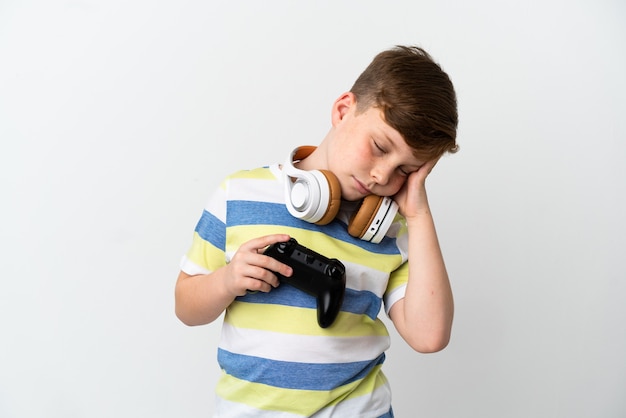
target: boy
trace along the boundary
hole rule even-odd
[[[187,325],[208,324],[225,312],[217,359],[223,372],[216,389],[216,416],[293,417],[393,417],[390,388],[381,369],[389,343],[388,331],[377,316],[382,303],[399,334],[417,352],[441,351],[449,342],[453,316],[453,297],[426,195],[425,180],[442,154],[456,151],[457,110],[455,92],[449,78],[422,48],[400,46],[378,54],[350,89],[332,104],[330,131],[318,146],[298,149],[286,162],[230,175],[209,201],[195,230],[192,247],[182,261],[175,292],[177,317]],[[290,277],[293,269],[262,253],[267,246],[292,238],[327,257],[339,259],[346,267],[346,290],[341,310],[331,327],[323,328],[317,325],[316,299],[287,284],[281,284],[275,273]],[[368,242],[346,231],[363,198],[369,195],[392,196],[400,212],[379,243]],[[334,205],[336,214],[321,221],[296,217],[292,207],[318,198],[298,186],[298,176],[319,171],[329,178],[328,191],[340,190],[340,197],[331,197],[324,218]]]

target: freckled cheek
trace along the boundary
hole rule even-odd
[[[356,171],[361,173],[361,176],[370,174],[375,163],[375,161],[370,153],[362,149],[355,149],[349,158],[344,159],[342,163],[347,166],[352,166]]]
[[[406,181],[406,177],[400,176],[396,177],[394,177],[394,178],[389,184],[390,191],[390,195],[394,195],[399,192],[404,185]]]
[[[368,147],[363,146],[358,148],[354,149],[354,157],[358,159],[359,161],[366,162],[371,164],[373,157]]]
[[[398,193],[401,189],[405,182],[405,177],[397,178],[395,177],[389,181],[385,186],[374,191],[378,194],[385,196],[392,196]]]

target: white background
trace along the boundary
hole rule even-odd
[[[377,52],[399,43],[425,46],[450,75],[458,91],[461,152],[443,159],[428,180],[429,193],[455,294],[456,316],[451,345],[439,354],[422,355],[411,352],[394,332],[385,370],[394,389],[394,408],[398,417],[626,417],[626,276],[625,272],[626,112],[626,7],[621,0],[573,1],[284,1],[0,0],[0,275],[0,417],[207,417],[211,414],[214,385],[218,375],[215,354],[219,323],[193,329],[180,324],[173,314],[173,290],[180,257],[188,248],[196,221],[210,192],[230,171],[280,161],[297,145],[318,143],[330,127],[330,105],[351,83]]]

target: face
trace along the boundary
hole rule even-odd
[[[328,169],[336,175],[341,186],[343,198],[347,200],[358,200],[370,194],[385,196],[393,196],[401,189],[410,174],[418,170],[425,163],[413,157],[412,150],[406,143],[400,133],[386,123],[382,113],[378,108],[371,107],[363,112],[356,112],[356,101],[355,103],[333,110],[333,137],[327,157]]]

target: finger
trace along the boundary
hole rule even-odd
[[[416,181],[420,184],[424,183],[426,179],[433,169],[437,163],[439,159],[434,159],[428,161],[423,165],[415,172],[410,176],[410,180]]]
[[[435,167],[439,160],[439,158],[435,158],[435,159],[429,161],[425,164],[425,168],[426,168],[428,173],[430,173],[434,167]]]
[[[241,267],[240,272],[240,276],[251,277],[257,279],[264,279],[265,275],[265,271],[282,275],[286,277],[290,277],[294,271],[289,265],[285,264],[270,256],[263,253],[263,250],[258,249],[259,253],[255,252],[250,253],[246,252],[241,253],[238,257],[238,263]]]
[[[272,234],[260,237],[251,240],[241,245],[240,250],[256,253],[258,254],[263,252],[264,249],[268,246],[275,243],[288,241],[291,237],[287,234]]]
[[[428,161],[422,165],[418,171],[421,177],[425,178],[429,175],[437,163],[439,159],[434,159]]]
[[[257,280],[251,279],[247,288],[248,293],[249,292],[258,292],[269,293],[272,289],[272,288],[276,286],[271,286],[271,285],[261,280]]]
[[[277,260],[272,257],[263,255],[263,267],[268,270],[286,277],[290,277],[293,273],[292,267]]]
[[[271,271],[265,268],[256,266],[249,266],[249,274],[247,278],[252,281],[251,284],[255,289],[253,290],[258,290],[267,292],[274,288],[279,286],[280,282],[277,276]]]

